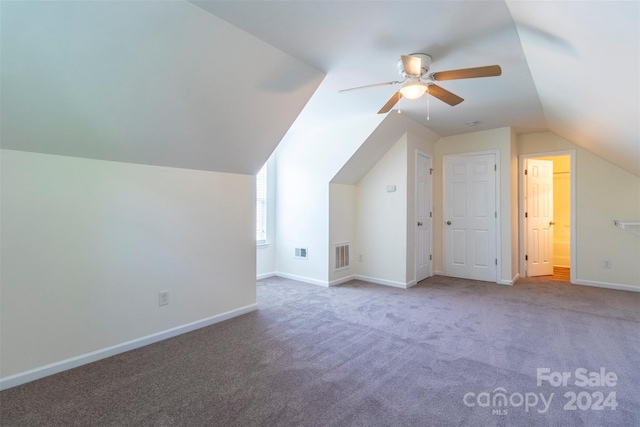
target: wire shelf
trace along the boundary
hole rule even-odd
[[[624,221],[614,220],[614,225],[620,228],[628,230],[640,236],[640,222],[636,222]],[[636,228],[633,227],[638,227]]]

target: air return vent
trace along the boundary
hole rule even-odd
[[[336,270],[344,269],[349,267],[350,263],[350,256],[349,258],[350,247],[349,243],[340,243],[335,246],[335,266]]]
[[[295,258],[304,259],[308,259],[308,252],[307,248],[295,248]]]

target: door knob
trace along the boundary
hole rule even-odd
[[[417,224],[418,226],[422,226],[423,224],[423,222],[418,222]]]
[[[549,226],[551,226],[555,225],[555,222],[551,221],[549,222]]]
[[[447,221],[446,223],[447,225],[451,225],[451,221]]]

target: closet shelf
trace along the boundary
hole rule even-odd
[[[636,229],[632,227],[640,227],[640,222],[623,221],[615,220],[614,221],[614,225],[615,225],[620,228],[629,230],[630,231],[640,236],[640,229]]]

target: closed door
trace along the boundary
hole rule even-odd
[[[497,281],[497,218],[496,195],[496,154],[479,154],[478,155],[448,156],[444,158],[444,232],[445,274],[449,276],[488,281]]]
[[[526,245],[527,249],[526,254],[527,276],[553,275],[553,162],[549,160],[528,159],[526,168],[525,219],[527,226]]]
[[[432,265],[431,254],[432,237],[431,210],[431,197],[432,178],[431,159],[424,155],[417,153],[416,160],[416,249],[415,257],[416,263],[416,281],[418,282],[431,276]]]

